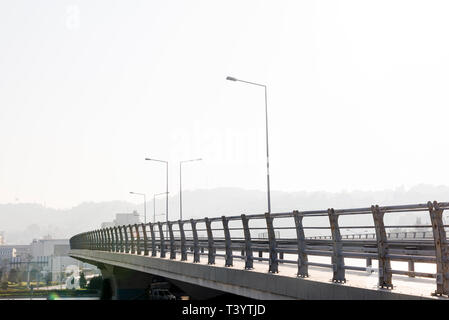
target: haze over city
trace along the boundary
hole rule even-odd
[[[0,203],[38,203],[52,208],[68,209],[86,201],[128,201],[138,205],[142,199],[128,195],[130,190],[152,194],[165,191],[165,169],[163,165],[143,160],[149,156],[170,161],[170,192],[178,191],[178,161],[201,156],[204,161],[187,165],[182,175],[186,191],[230,187],[264,191],[266,187],[263,89],[226,81],[228,75],[267,84],[270,140],[271,187],[273,191],[295,192],[312,191],[335,192],[358,190],[369,191],[411,187],[419,184],[448,185],[449,171],[445,160],[449,152],[445,120],[448,114],[449,43],[445,40],[449,24],[446,14],[449,4],[443,1],[422,2],[412,1],[378,1],[374,4],[356,1],[316,1],[312,2],[282,1],[229,1],[217,4],[206,1],[122,2],[84,1],[7,1],[0,4],[2,50],[0,54],[0,146]]]

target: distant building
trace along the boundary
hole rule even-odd
[[[139,215],[137,211],[133,211],[133,213],[120,213],[116,214],[116,218],[114,221],[114,222],[116,226],[121,225],[136,224],[140,223],[140,219]]]
[[[35,238],[31,244],[31,255],[35,258],[41,256],[49,256],[54,255],[55,246],[58,245],[69,245],[69,239],[46,239],[36,240]]]
[[[9,260],[16,257],[16,250],[14,247],[6,246],[1,246],[0,249],[0,260],[7,259]]]
[[[117,213],[115,218],[113,222],[104,222],[101,224],[101,228],[106,228],[123,225],[136,224],[140,224],[140,216],[138,212],[136,211],[131,212],[133,213]]]
[[[5,243],[4,232],[2,231],[0,231],[0,245],[4,245]]]
[[[104,228],[108,228],[113,227],[115,226],[114,222],[103,222],[101,225],[102,230]]]

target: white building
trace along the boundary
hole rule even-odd
[[[16,257],[16,250],[14,247],[8,246],[0,246],[0,260],[7,259],[11,259]]]
[[[141,223],[139,214],[136,210],[131,213],[117,213],[115,218],[113,222],[104,222],[101,224],[101,228],[107,228],[116,226],[127,225],[131,224],[132,225]]]

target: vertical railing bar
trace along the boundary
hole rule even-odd
[[[342,249],[341,236],[339,227],[338,222],[339,215],[336,215],[333,208],[328,209],[328,213],[332,235],[333,247],[332,261],[333,267],[333,276],[332,281],[336,283],[346,283],[345,275],[344,262],[344,258],[342,254]]]
[[[276,241],[273,224],[273,219],[270,215],[270,213],[265,213],[266,224],[268,237],[269,251],[269,272],[274,273],[278,273],[278,267],[277,250],[276,252],[277,246]]]
[[[161,258],[165,258],[165,245],[163,232],[163,228],[161,222],[157,222],[158,226],[160,235],[160,256]]]
[[[136,253],[139,255],[141,255],[141,243],[140,238],[139,225],[137,224],[135,224],[134,227],[136,234]]]
[[[183,224],[184,226],[184,222],[182,220],[178,220],[178,224],[180,233],[181,243],[181,261],[185,261],[187,260],[187,256],[186,239],[184,229]]]
[[[436,264],[437,268],[436,281],[437,289],[432,295],[436,296],[449,295],[449,251],[448,242],[445,231],[442,217],[444,210],[439,207],[437,201],[433,201],[433,205],[429,200],[428,205],[429,211],[432,224],[433,238],[434,238],[435,250]]]
[[[298,269],[297,276],[304,278],[305,277],[309,277],[308,270],[308,257],[306,253],[306,246],[305,237],[302,220],[304,216],[297,211],[293,211],[294,218],[295,222],[297,238],[298,250]]]
[[[228,267],[233,265],[233,264],[232,243],[228,224],[229,220],[224,216],[222,216],[222,221],[224,234],[225,240],[225,266]]]
[[[205,221],[207,231],[208,241],[208,264],[215,264],[215,251],[213,235],[211,228],[211,222],[206,216]]]
[[[245,259],[245,269],[253,269],[253,255],[251,242],[251,238],[248,219],[245,214],[242,214],[241,217],[244,232],[245,242],[245,255],[244,253]]]
[[[199,245],[197,232],[196,227],[196,223],[197,223],[194,219],[190,219],[193,237],[193,244],[194,258],[193,262],[195,263],[200,262]]]
[[[385,212],[380,210],[379,206],[376,205],[371,207],[374,222],[375,226],[376,236],[378,255],[378,270],[379,280],[378,285],[380,288],[393,289],[391,268],[391,264],[390,260],[387,256],[388,252],[388,245],[387,234],[385,230],[384,220],[384,216]]]
[[[148,239],[146,227],[147,225],[144,223],[141,224],[142,228],[143,235],[144,249],[144,254],[145,256],[149,255],[148,244]]]
[[[149,223],[150,232],[151,236],[152,246],[152,255],[153,257],[157,256],[156,243],[155,234],[154,229],[155,223]]]
[[[170,239],[170,259],[176,259],[175,245],[174,232],[173,234],[172,222],[168,222],[169,235]]]

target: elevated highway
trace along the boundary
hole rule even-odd
[[[449,255],[445,221],[445,209],[449,208],[449,204],[434,202],[424,204],[346,209],[335,209],[235,216],[121,226],[91,231],[72,237],[70,256],[98,266],[111,289],[111,299],[131,299],[141,296],[155,278],[162,278],[195,299],[208,299],[226,293],[257,299],[447,299],[449,292]],[[401,220],[389,218],[397,215],[426,216],[431,225],[402,225],[387,223]]]

